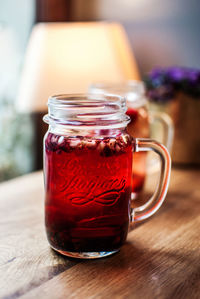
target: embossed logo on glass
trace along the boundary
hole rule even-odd
[[[64,185],[63,190],[66,195],[66,199],[71,201],[73,205],[84,205],[88,203],[94,202],[100,205],[106,205],[106,206],[115,204],[120,197],[121,194],[124,190],[126,182],[124,176],[120,179],[111,179],[104,181],[99,180],[95,182],[96,181],[84,181],[80,178],[74,178],[70,181],[66,182],[65,187]],[[88,191],[81,191],[86,190]],[[70,191],[73,190],[73,192]]]

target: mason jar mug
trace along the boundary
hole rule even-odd
[[[43,120],[49,124],[49,128],[44,138],[44,167],[45,189],[45,222],[47,237],[51,247],[62,254],[67,256],[79,258],[95,258],[107,256],[119,250],[125,241],[127,236],[129,224],[133,222],[138,222],[147,218],[155,213],[164,201],[168,186],[170,175],[170,156],[166,148],[161,144],[150,139],[132,138],[127,131],[127,126],[130,121],[129,116],[125,114],[125,99],[119,96],[90,94],[82,95],[60,95],[49,98],[48,103],[48,113]],[[146,204],[134,209],[130,207],[132,185],[132,161],[133,153],[143,152],[154,151],[161,157],[161,174],[156,191]]]

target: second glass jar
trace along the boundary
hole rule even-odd
[[[130,121],[127,127],[128,133],[134,138],[151,138],[151,124],[152,124],[158,121],[161,125],[163,136],[162,141],[167,147],[170,151],[173,137],[173,125],[171,120],[169,116],[164,113],[153,113],[149,111],[148,105],[148,101],[145,95],[145,89],[144,85],[142,81],[137,81],[131,80],[119,83],[107,83],[101,82],[92,84],[89,88],[89,92],[95,94],[100,94],[104,95],[108,94],[119,95],[125,98],[126,102],[127,109],[126,114],[130,117]],[[145,180],[147,173],[148,165],[147,152],[136,152],[133,156],[133,165],[134,165],[132,173],[132,200],[138,197],[144,186]],[[152,167],[152,162],[155,165],[159,164],[159,161],[155,159],[150,159],[151,163],[149,168]],[[156,140],[159,137],[155,136]]]

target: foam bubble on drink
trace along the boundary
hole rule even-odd
[[[95,148],[96,146],[96,141],[94,140],[87,140],[85,143],[86,147],[91,148]]]
[[[72,148],[76,148],[76,147],[80,146],[81,141],[79,140],[81,139],[75,138],[70,140],[70,145]]]

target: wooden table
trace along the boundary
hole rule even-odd
[[[127,241],[119,253],[107,258],[96,260],[76,260],[63,257],[50,249],[46,239],[43,222],[43,180],[41,172],[29,175],[4,183],[0,185],[0,298],[49,298],[154,298],[200,298],[200,170],[173,170],[169,193],[166,201],[157,214],[148,221],[130,231]]]

